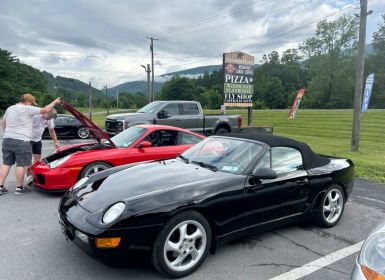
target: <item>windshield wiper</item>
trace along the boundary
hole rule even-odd
[[[219,169],[215,166],[201,161],[191,161],[192,163],[200,165],[202,167],[207,168],[211,170],[216,172]]]
[[[191,161],[187,158],[181,155],[176,156],[181,159],[187,164],[191,163],[189,162]]]

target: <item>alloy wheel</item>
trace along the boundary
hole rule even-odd
[[[91,166],[85,171],[84,176],[84,177],[89,176],[92,174],[102,171],[108,168],[107,166],[99,164],[96,164]]]
[[[88,138],[89,136],[89,132],[86,128],[82,127],[78,129],[78,134],[79,138],[84,139]]]
[[[191,268],[198,263],[204,254],[207,244],[207,235],[205,229],[199,222],[192,220],[188,220],[180,223],[171,230],[166,239],[163,251],[164,259],[167,266],[174,271],[185,271]]]
[[[325,197],[323,205],[323,214],[324,218],[328,223],[332,224],[338,220],[342,213],[344,200],[343,202],[343,194],[337,189],[331,189]]]

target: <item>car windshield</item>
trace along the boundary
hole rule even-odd
[[[122,148],[127,148],[143,135],[147,130],[147,129],[141,127],[137,127],[133,126],[125,130],[111,138],[112,141],[117,147]]]
[[[255,143],[232,138],[223,137],[209,137],[203,141],[188,150],[182,154],[182,160],[189,163],[196,164],[214,171],[219,171],[236,174],[242,174],[256,158],[258,154],[262,149],[262,145]]]
[[[158,109],[164,102],[160,101],[155,101],[151,103],[138,110],[138,113],[152,113]]]

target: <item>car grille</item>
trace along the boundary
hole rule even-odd
[[[106,119],[105,124],[105,128],[106,132],[112,134],[116,134],[122,131],[123,129],[123,123],[122,121],[118,121],[114,119]]]

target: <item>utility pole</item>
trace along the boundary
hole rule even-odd
[[[89,110],[89,119],[92,120],[92,102],[91,87],[91,82],[89,82],[88,94]]]
[[[146,38],[151,40],[150,46],[151,56],[152,73],[152,88],[151,101],[154,101],[155,92],[154,85],[154,52],[153,41],[155,40],[159,40],[152,37],[146,37]]]
[[[147,69],[146,66],[142,65],[141,65],[145,70],[147,73],[147,86],[148,102],[151,103],[152,101],[152,89],[150,83],[150,72],[151,74],[150,64],[147,64]]]
[[[110,107],[108,95],[108,89],[106,84],[105,86],[105,91],[107,99],[107,115],[109,115],[109,107]]]
[[[352,126],[352,130],[351,151],[358,151],[359,147],[360,128],[361,106],[362,101],[363,79],[364,66],[365,54],[365,44],[366,30],[367,8],[367,0],[360,0],[360,14],[359,41],[357,57],[356,68],[355,92],[354,97],[353,122]]]
[[[118,110],[119,106],[119,96],[118,89],[116,89],[116,100],[117,104],[116,105]]]

